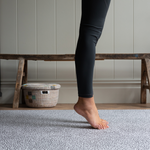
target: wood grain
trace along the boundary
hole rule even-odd
[[[38,54],[39,55],[35,54],[0,54],[0,59],[19,59],[21,57],[25,59],[26,60],[37,60],[54,61],[74,61],[75,59],[75,54],[44,54],[46,55]],[[116,54],[95,54],[95,60],[113,59],[132,59],[130,60],[137,59],[142,59],[149,58],[150,60],[150,53],[142,53],[130,54],[132,53],[127,54],[123,53],[119,54],[114,53]]]
[[[28,63],[26,59],[25,61],[23,74],[22,85],[26,83],[27,83],[28,73],[28,66],[27,68],[28,64],[26,63]],[[25,104],[24,93],[22,89],[22,104]]]
[[[15,89],[13,103],[13,108],[18,108],[19,104],[20,93],[22,81],[24,66],[25,60],[22,58],[20,58],[18,67],[18,71],[16,81]]]
[[[140,99],[141,104],[145,104],[146,102],[146,88],[144,88],[144,85],[146,85],[146,66],[145,59],[142,59],[141,62],[141,101]]]
[[[145,58],[147,59],[145,59],[146,67],[147,76],[148,82],[149,87],[150,85],[150,59]]]

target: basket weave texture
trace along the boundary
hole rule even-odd
[[[53,107],[57,105],[59,96],[59,88],[62,87],[58,84],[52,83],[53,84],[43,83],[25,83],[27,84],[23,84],[22,87],[24,93],[24,97],[26,105],[30,107]]]

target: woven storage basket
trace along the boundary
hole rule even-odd
[[[24,97],[26,105],[30,107],[52,107],[56,106],[57,102],[58,102],[59,94],[59,89],[61,86],[61,85],[54,83],[49,83],[51,84],[45,83],[25,83],[27,84],[23,84],[22,87],[24,93]]]

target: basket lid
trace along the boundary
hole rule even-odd
[[[58,89],[62,86],[60,84],[52,83],[27,83],[22,85],[22,89],[52,89],[53,90]]]

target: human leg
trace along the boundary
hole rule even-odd
[[[77,103],[74,106],[75,111],[79,114],[86,118],[86,119],[94,128],[103,129],[108,128],[108,123],[107,121],[100,118],[94,100],[92,83],[93,81],[93,72],[95,60],[95,47],[99,38],[100,38],[103,28],[105,20],[106,15],[109,7],[110,1],[111,0],[82,0],[82,14],[80,24],[78,43],[77,44],[75,57],[76,73],[78,89],[78,94],[79,98]]]
[[[93,73],[95,62],[95,49],[97,42],[101,35],[103,28],[107,12],[109,7],[110,1],[111,0],[82,0],[82,12],[79,31],[79,36],[76,49],[75,58],[76,73],[78,90],[78,96],[81,97],[89,98],[93,97],[93,85],[92,87],[93,81]]]

